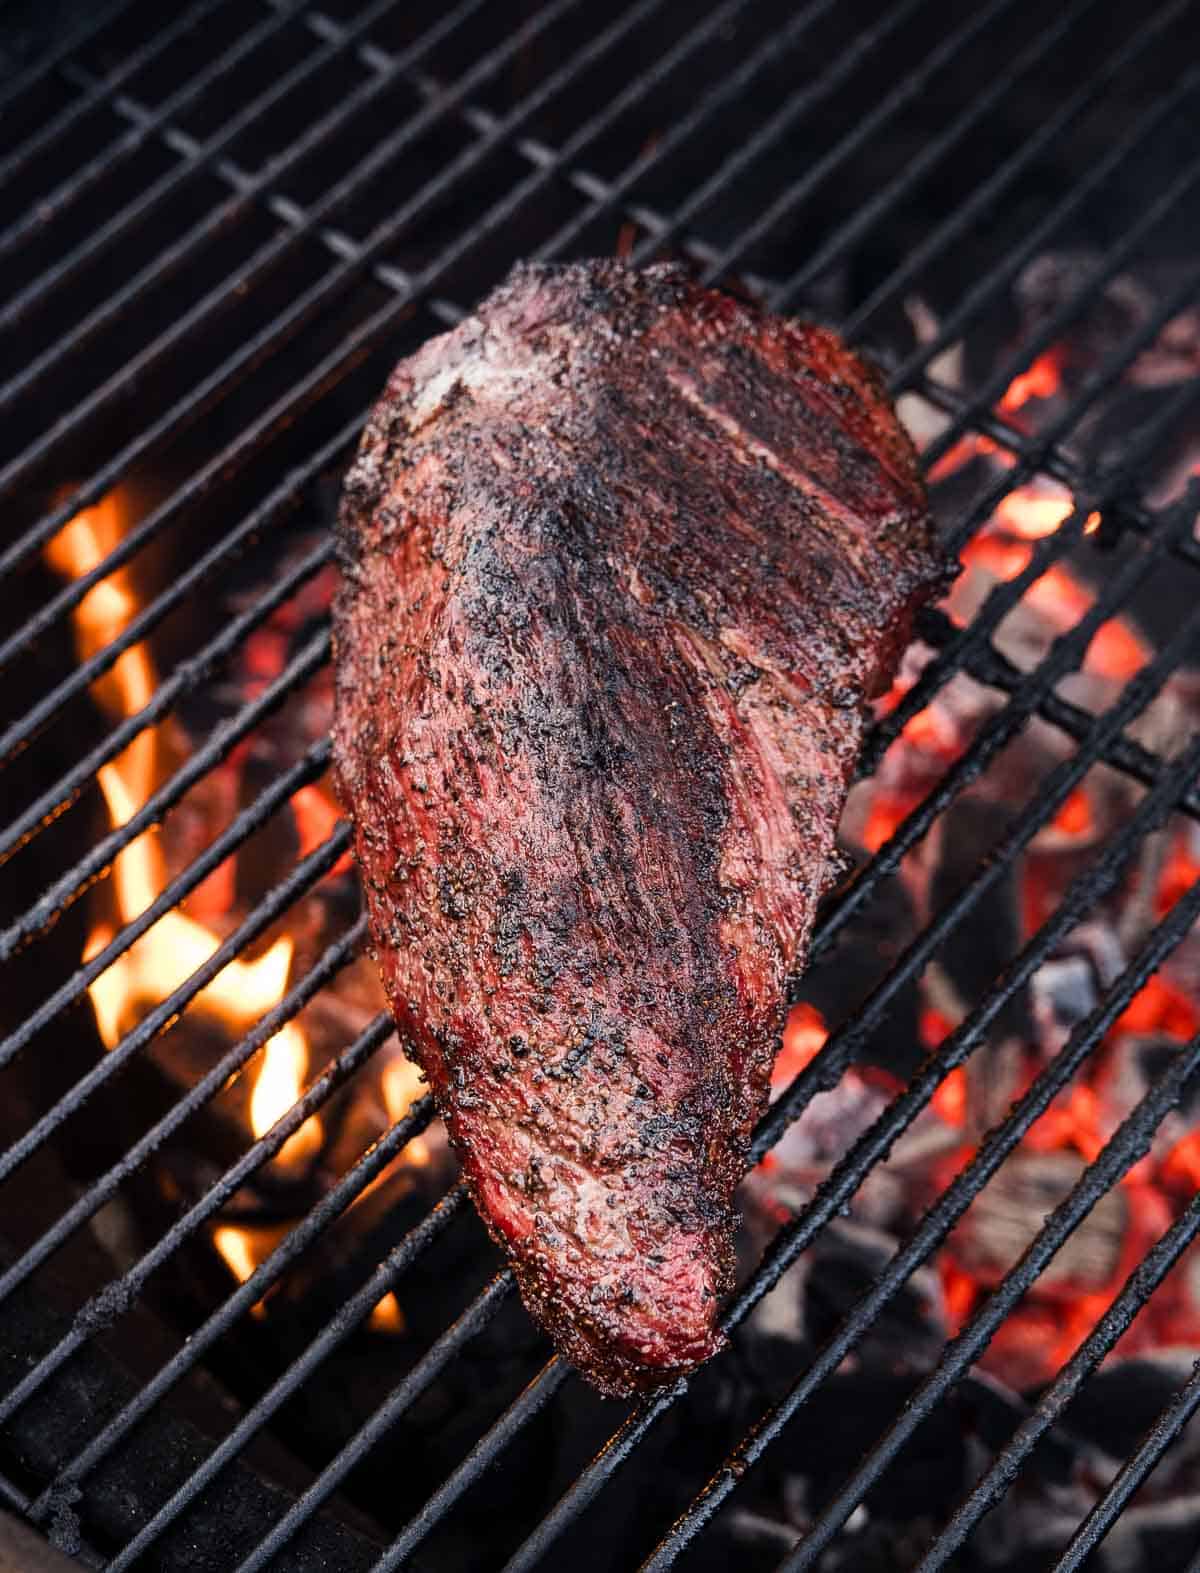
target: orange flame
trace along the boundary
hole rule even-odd
[[[279,1244],[287,1232],[284,1226],[258,1226],[250,1228],[228,1225],[220,1225],[212,1230],[212,1244],[238,1283],[244,1283]],[[256,1302],[251,1308],[251,1315],[260,1319],[266,1315],[265,1299]]]
[[[997,407],[1001,412],[1010,413],[1018,411],[1032,398],[1049,399],[1059,391],[1062,379],[1063,351],[1059,346],[1052,346],[1035,360],[1027,370],[1017,375],[1008,386]]]
[[[394,1125],[401,1121],[426,1090],[420,1070],[414,1063],[402,1056],[396,1056],[388,1061],[383,1068],[381,1086],[389,1122]],[[415,1136],[404,1149],[406,1161],[417,1167],[423,1167],[430,1162],[431,1154],[426,1140],[421,1136]]]
[[[389,1292],[382,1297],[372,1310],[367,1324],[372,1330],[393,1335],[402,1335],[406,1330],[406,1319],[394,1292]]]
[[[219,949],[219,937],[194,919],[176,910],[164,915],[94,981],[89,991],[101,1039],[109,1049],[152,1007],[165,999]],[[293,954],[292,940],[282,936],[257,960],[232,960],[194,1000],[195,1008],[235,1031],[246,1030],[277,1002],[285,992]],[[77,578],[93,570],[118,543],[130,524],[125,497],[118,491],[75,516],[46,546],[46,560],[62,577]],[[308,1048],[299,1026],[290,1022],[268,1041],[251,1102],[253,1134],[262,1135],[299,1095],[307,1068]],[[162,732],[149,727],[97,774],[113,828],[120,828],[136,814],[161,777]],[[136,614],[138,602],[129,570],[121,567],[93,586],[82,598],[73,617],[77,654],[83,662],[118,638]],[[168,882],[165,862],[156,831],[145,830],[115,857],[111,884],[120,923],[129,923],[151,905]],[[158,679],[148,648],[140,643],[123,652],[91,692],[113,718],[123,719],[144,708],[154,693]],[[314,1152],[321,1140],[320,1122],[314,1116],[287,1140],[276,1161],[290,1164]],[[83,959],[91,960],[113,938],[113,927],[99,923],[86,940]]]

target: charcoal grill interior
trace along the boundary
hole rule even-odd
[[[927,0],[679,3],[204,0],[179,9],[123,0],[113,6],[16,6],[0,22],[0,499],[0,859],[0,1127],[0,1501],[83,1566],[169,1570],[803,1569],[1200,1569],[1200,1035],[1200,683],[1200,565],[1194,473],[1200,465],[1200,7]],[[878,710],[844,828],[849,873],[824,907],[746,1192],[740,1285],[722,1315],[730,1346],[696,1375],[637,1405],[601,1401],[548,1349],[467,1203],[427,1097],[409,1082],[372,982],[346,830],[328,796],[329,603],[336,490],[370,403],[396,359],[457,320],[519,259],[611,254],[671,258],[770,307],[826,319],[876,359],[922,452],[941,536],[966,566]],[[294,1082],[270,1102],[264,1077],[289,1051]],[[135,858],[161,876],[130,896]],[[259,1000],[273,950],[286,975]]]

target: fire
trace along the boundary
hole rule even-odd
[[[394,1292],[389,1292],[381,1298],[372,1310],[367,1324],[373,1331],[396,1335],[402,1335],[406,1330],[406,1319]]]
[[[1189,995],[1160,974],[1151,976],[1114,1025],[1113,1034],[1129,1033],[1142,1035],[1158,1032],[1185,1042],[1200,1029],[1200,1012]]]
[[[385,1064],[381,1079],[381,1087],[389,1122],[394,1125],[400,1122],[425,1092],[425,1084],[419,1069],[412,1061],[398,1055]],[[415,1136],[404,1149],[405,1159],[414,1166],[423,1167],[430,1162],[430,1150],[423,1136]]]
[[[1164,1183],[1189,1195],[1200,1189],[1200,1132],[1191,1132],[1177,1143],[1164,1160],[1161,1171]]]
[[[163,916],[95,980],[89,990],[101,1040],[110,1049],[151,1008],[165,999],[219,949],[220,937],[192,917],[175,910]],[[194,1000],[195,1008],[236,1032],[245,1031],[284,996],[293,956],[293,942],[285,935],[254,961],[232,960]],[[62,577],[77,578],[92,571],[119,542],[130,523],[125,498],[118,491],[74,517],[46,547],[47,562]],[[133,818],[162,777],[166,741],[161,728],[147,728],[97,775],[114,829]],[[302,1089],[308,1061],[307,1043],[298,1025],[289,1022],[267,1044],[251,1103],[251,1122],[255,1136],[263,1134],[293,1103]],[[139,607],[129,570],[120,567],[85,593],[74,614],[75,646],[83,662],[121,636]],[[165,862],[157,833],[148,829],[114,859],[111,884],[120,924],[131,922],[149,907],[168,883]],[[92,686],[95,698],[114,719],[124,719],[142,709],[152,697],[158,680],[148,648],[140,642],[121,654],[109,672]],[[321,1145],[321,1125],[315,1115],[287,1140],[276,1161],[294,1164]],[[82,955],[89,961],[112,940],[115,928],[102,922],[90,932]]]
[[[1054,828],[1070,836],[1081,837],[1090,833],[1094,827],[1093,814],[1088,796],[1084,788],[1080,787],[1073,790],[1060,807],[1053,820]]]
[[[993,513],[993,520],[1008,532],[1025,540],[1035,540],[1054,534],[1073,513],[1075,505],[1070,494],[1055,495],[1042,492],[1033,487],[1021,487],[1005,496]],[[1101,513],[1093,511],[1088,514],[1084,527],[1084,534],[1094,534],[1101,524]]]
[[[772,1070],[771,1083],[773,1089],[780,1090],[788,1085],[816,1057],[829,1035],[823,1019],[814,1006],[804,1001],[791,1008],[784,1030],[782,1046]]]
[[[286,1228],[279,1226],[245,1228],[228,1225],[221,1225],[212,1230],[212,1244],[238,1283],[244,1283],[279,1244],[286,1234]],[[260,1319],[266,1315],[265,1300],[258,1300],[251,1309],[251,1315]]]
[[[1044,399],[1052,398],[1060,389],[1062,380],[1063,351],[1057,346],[1053,346],[1036,359],[1026,371],[1017,375],[1010,384],[998,403],[998,410],[1007,413],[1015,413],[1033,398]]]
[[[949,1072],[935,1092],[932,1101],[933,1107],[948,1125],[965,1126],[968,1104],[968,1093],[966,1073],[964,1067],[956,1067]]]

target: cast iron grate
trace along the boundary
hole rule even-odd
[[[1086,915],[1111,894],[1169,815],[1200,818],[1200,737],[1153,748],[1131,728],[1198,648],[1200,613],[1191,610],[1098,713],[1061,692],[1095,637],[1150,585],[1200,569],[1192,489],[1163,496],[1161,467],[1200,406],[1200,377],[1182,378],[1099,450],[1080,435],[1200,292],[1194,245],[1131,330],[1114,334],[1049,422],[1031,432],[1005,415],[1005,391],[1104,301],[1107,288],[1197,210],[1195,5],[1178,0],[1118,23],[1090,0],[1041,18],[1010,0],[957,11],[922,0],[859,9],[816,0],[783,13],[742,0],[701,10],[644,0],[610,11],[557,0],[516,15],[469,0],[450,8],[204,1],[170,20],[132,0],[5,89],[4,195],[0,492],[11,524],[0,557],[0,585],[17,586],[0,652],[12,680],[0,751],[25,790],[7,801],[0,855],[14,862],[0,955],[23,973],[118,855],[166,817],[328,666],[329,633],[321,618],[258,691],[211,713],[203,739],[124,822],[43,861],[39,849],[132,741],[179,709],[202,707],[250,639],[332,560],[327,532],[314,536],[229,617],[207,622],[136,712],[74,747],[56,732],[125,656],[193,609],[315,502],[346,461],[371,396],[398,354],[449,323],[518,256],[565,257],[623,246],[637,261],[678,252],[707,280],[734,280],[778,310],[817,308],[888,357],[890,388],[943,415],[922,456],[932,472],[966,439],[987,439],[1008,461],[946,519],[950,547],[963,551],[1016,487],[1049,476],[1071,493],[1063,516],[963,625],[939,611],[921,624],[932,660],[871,732],[865,774],[959,673],[999,695],[996,710],[822,913],[814,963],[871,908],[903,860],[1036,717],[1072,744],[970,874],[774,1103],[755,1140],[758,1161],[851,1066],[901,997],[1101,761],[1145,789],[1131,813],[771,1242],[723,1314],[732,1335],[815,1242]],[[514,1295],[509,1274],[495,1275],[291,1500],[273,1499],[228,1560],[186,1564],[177,1547],[212,1515],[210,1490],[465,1210],[458,1183],[376,1262],[312,1340],[166,1491],[134,1501],[116,1538],[95,1484],[179,1385],[434,1118],[427,1098],[362,1153],[152,1375],[104,1409],[36,1481],[21,1418],[62,1384],[165,1264],[212,1223],[390,1037],[380,1016],[341,1049],[293,1106],[193,1198],[46,1343],[12,1369],[0,1416],[15,1448],[8,1503],[111,1567],[302,1566],[312,1523]],[[1200,916],[1200,884],[1190,883],[1156,919],[1059,1052],[988,1132],[868,1288],[723,1461],[715,1456],[628,1563],[665,1568],[695,1542],[951,1230]],[[780,1566],[816,1567],[870,1492],[1099,1200],[1131,1170],[1188,1087],[1200,1039],[1180,1049],[812,1520]],[[275,1006],[57,1209],[0,1273],[0,1305],[20,1299],[43,1266],[358,955],[364,924],[354,917]],[[336,867],[350,839],[339,823],[254,901],[215,952],[40,1108],[0,1155],[0,1184],[56,1143],[219,975]],[[38,971],[0,1045],[0,1070],[46,1044],[111,966],[327,770],[329,745],[317,737],[86,961]],[[1200,1201],[1175,1217],[919,1553],[922,1570],[947,1566],[1200,1231]],[[573,1379],[552,1357],[480,1434],[384,1549],[344,1545],[345,1566],[404,1566]],[[479,1566],[546,1567],[690,1388],[683,1382],[629,1411],[545,1513]],[[1117,193],[1121,220],[1051,309],[962,377],[946,376],[947,354],[1003,311],[1022,272]],[[42,658],[96,585],[174,539],[174,571],[113,638],[65,671]],[[1101,562],[1093,604],[1025,670],[998,647],[997,630],[1047,574],[1082,550]],[[1200,1374],[1194,1371],[1052,1562],[1079,1568],[1200,1408]],[[81,512],[147,472],[165,479],[102,558],[59,587],[31,578],[44,550]],[[936,323],[906,343],[893,324],[930,279],[938,279]],[[1011,143],[997,139],[1025,95],[1050,106]],[[894,136],[903,156],[874,162]]]

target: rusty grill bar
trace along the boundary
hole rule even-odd
[[[0,758],[36,758],[45,733],[121,657],[279,531],[345,461],[366,413],[364,400],[402,349],[452,322],[514,258],[507,230],[534,236],[528,252],[549,259],[597,250],[595,235],[628,224],[639,262],[677,251],[707,280],[738,278],[776,310],[810,304],[812,288],[896,220],[915,189],[1035,73],[1095,22],[1096,0],[1078,0],[1006,53],[988,80],[913,159],[778,276],[753,271],[761,245],[984,39],[1004,38],[1015,0],[996,0],[950,17],[930,53],[873,103],[852,130],[799,169],[764,177],[762,200],[730,238],[706,229],[714,208],[936,7],[928,0],[887,6],[669,206],[644,194],[673,160],[720,129],[776,59],[820,28],[837,8],[812,0],[767,27],[752,0],[728,0],[673,28],[667,0],[640,0],[592,20],[584,42],[520,92],[510,86],[529,54],[560,25],[583,26],[579,0],[553,0],[474,49],[486,7],[466,0],[396,44],[380,42],[400,9],[269,2],[232,27],[229,0],[206,0],[166,24],[139,2],[117,5],[0,95],[0,108],[35,113],[0,165],[0,190],[37,194],[0,237],[0,266],[17,268],[0,324],[18,350],[0,389],[0,412],[18,423],[23,409],[55,411],[0,466],[0,500],[22,525],[0,551],[1,586],[82,510],[187,437],[194,457],[172,487],[92,570],[49,594],[0,641],[0,670],[54,636],[86,594],[201,509],[223,520],[222,500],[264,453],[279,458],[275,482],[144,606],[122,634],[15,707],[0,736]],[[865,774],[956,673],[965,672],[1005,701],[946,773],[823,912],[813,943],[815,959],[876,899],[903,857],[1036,715],[1074,744],[960,892],[929,923],[772,1107],[755,1138],[762,1159],[815,1097],[836,1084],[901,992],[1102,760],[1148,789],[1133,816],[779,1235],[724,1312],[731,1333],[827,1227],[1059,943],[1123,876],[1150,834],[1175,812],[1200,820],[1200,738],[1161,757],[1127,732],[1200,641],[1200,611],[1193,613],[1099,715],[1056,691],[1097,634],[1166,563],[1200,569],[1193,488],[1168,508],[1146,494],[1151,472],[1168,442],[1200,407],[1200,377],[1183,381],[1103,464],[1081,460],[1071,441],[1143,352],[1200,295],[1200,260],[1165,292],[1144,324],[1111,346],[1051,426],[1031,436],[996,410],[1005,391],[1153,241],[1159,227],[1194,196],[1200,158],[1164,159],[1136,217],[1060,304],[966,391],[935,368],[946,349],[970,334],[1022,269],[1134,162],[1151,155],[1176,116],[1196,114],[1200,68],[1188,62],[1194,0],[1173,0],[1134,22],[1029,139],[1008,149],[886,277],[863,289],[841,325],[870,346],[875,328],[958,243],[1014,198],[1037,161],[1117,83],[1174,38],[1181,68],[1169,87],[1039,217],[1013,230],[933,334],[889,369],[892,394],[919,393],[948,423],[922,454],[928,469],[972,433],[1001,448],[1012,466],[956,512],[948,541],[962,549],[1006,496],[1036,474],[1062,481],[1075,500],[1056,532],[1036,542],[1027,568],[998,585],[965,627],[936,612],[921,623],[937,654],[893,711],[874,725],[861,765]],[[926,1261],[1200,914],[1194,883],[1156,924],[1100,1002],[977,1150],[782,1399],[762,1416],[655,1546],[645,1569],[672,1566]],[[1195,1039],[1171,1063],[780,1566],[811,1568],[1077,1225],[1142,1155],[1198,1065]],[[151,1378],[30,1491],[2,1482],[8,1502],[47,1527],[79,1498],[86,1528],[89,1482],[212,1348],[434,1116],[428,1098],[365,1152]],[[0,1397],[1,1432],[129,1307],[158,1268],[211,1220],[385,1043],[383,1016],[350,1041],[297,1102],[111,1283]],[[284,1372],[122,1545],[108,1548],[104,1566],[156,1566],[168,1533],[465,1208],[459,1183],[381,1261]],[[145,830],[308,683],[330,658],[327,627],[317,629],[269,684],[217,724],[126,823],[98,837],[25,906],[5,914],[0,957],[16,964]],[[250,636],[332,560],[324,539],[179,663],[140,710],[60,767],[0,826],[0,858],[20,858],[137,736],[212,685]],[[354,958],[365,939],[361,918],[0,1275],[0,1307]],[[944,1568],[1200,1229],[1200,1202],[1174,1222],[924,1551],[920,1568]],[[31,1160],[235,958],[333,867],[348,846],[344,825],[283,873],[201,968],[162,1001],[0,1154],[0,1184]],[[328,767],[324,741],[278,775],[138,918],[6,1027],[0,1070],[14,1062],[84,997],[89,985]],[[239,1573],[271,1565],[514,1293],[501,1270],[241,1558]],[[1126,549],[1079,624],[1022,672],[995,647],[1005,615],[1081,541],[1090,518]],[[386,1547],[376,1547],[373,1573],[402,1567],[572,1377],[553,1356]],[[633,1408],[511,1555],[506,1570],[552,1566],[559,1543],[689,1388],[686,1380]],[[1195,1372],[1114,1478],[1054,1566],[1080,1568],[1200,1405]],[[93,388],[87,358],[154,292],[245,231],[249,256],[185,289],[179,310]],[[704,52],[737,40],[687,108],[631,157],[605,142]],[[150,233],[182,195],[192,219],[59,332],[55,313],[113,250]],[[256,167],[244,152],[263,116],[319,89],[323,71],[345,71],[350,87]],[[379,136],[302,201],[292,181],[360,118],[379,114]],[[592,70],[649,41],[621,89],[594,107],[582,87]],[[39,176],[102,114],[114,139],[40,187]],[[380,175],[400,180],[404,196],[363,233],[352,206]],[[174,363],[198,367],[166,405],[145,402],[138,387]],[[146,93],[161,62],[182,42],[200,58],[157,99]],[[292,64],[250,90],[236,73],[286,39]],[[446,205],[502,169],[474,222],[445,224]],[[201,346],[261,296],[261,315],[218,359]],[[232,85],[231,112],[217,129],[188,130],[205,95]],[[202,424],[250,386],[251,412],[233,435]],[[579,91],[580,113],[557,142],[538,118]],[[350,406],[311,439],[303,422],[346,387]],[[423,137],[452,131],[462,143],[432,163]],[[38,118],[48,83],[63,91],[63,108]],[[93,225],[86,204],[114,193],[112,211]],[[141,178],[137,161],[153,150],[158,175]],[[458,74],[443,76],[439,51],[450,47]],[[290,356],[281,388],[263,376]]]

